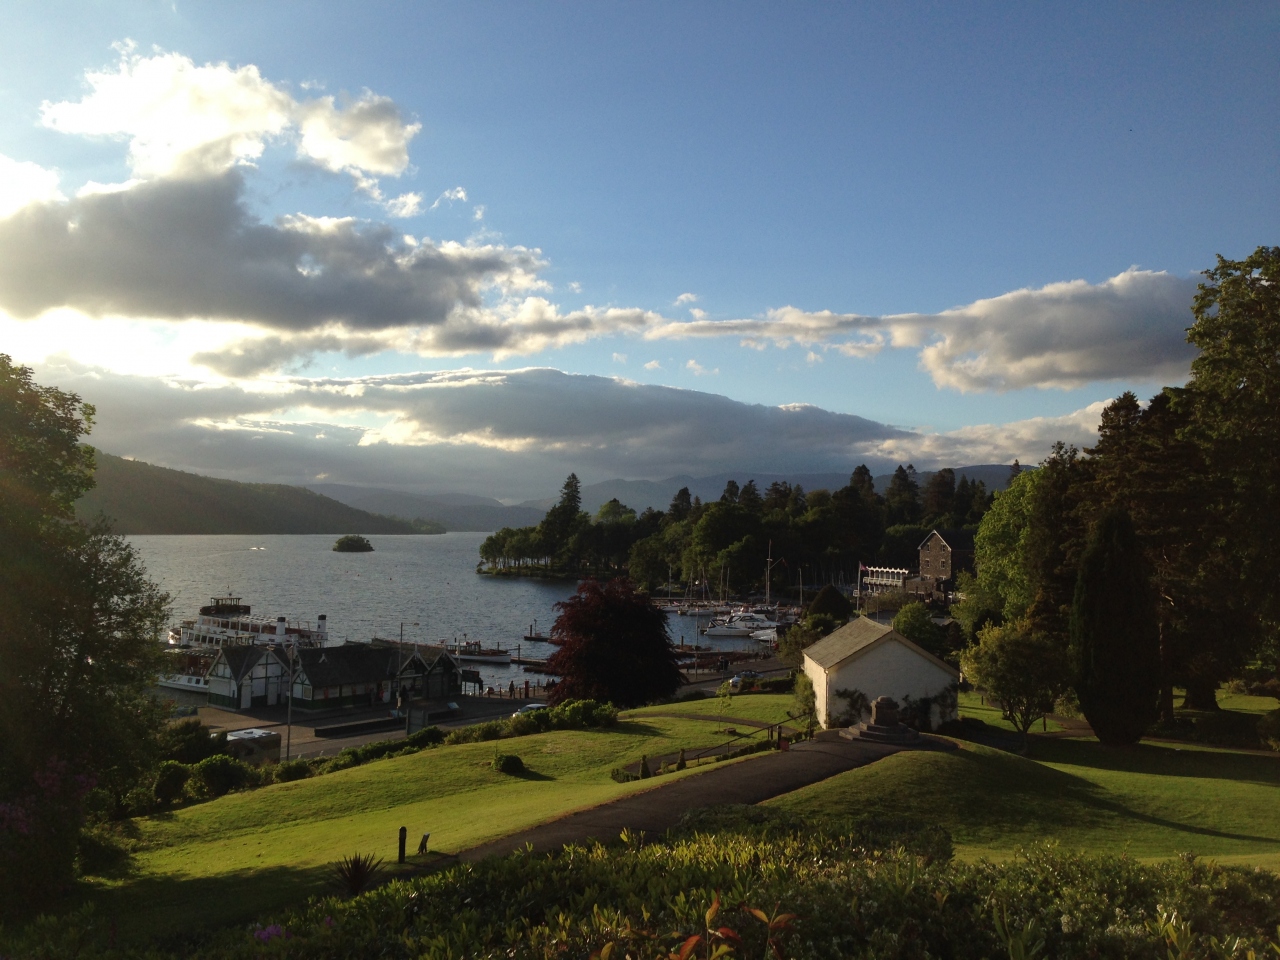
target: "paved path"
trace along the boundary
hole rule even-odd
[[[692,809],[721,804],[755,804],[870,763],[899,751],[898,747],[845,740],[838,738],[799,743],[787,751],[774,752],[719,766],[614,801],[566,815],[561,818],[461,852],[458,857],[466,862],[511,853],[531,843],[535,852],[549,852],[567,844],[595,839],[613,841],[623,829],[657,835],[674,826],[683,814]]]

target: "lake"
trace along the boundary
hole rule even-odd
[[[523,655],[547,658],[556,648],[544,643],[525,643],[521,639],[533,626],[547,634],[555,618],[554,604],[572,595],[577,586],[571,582],[491,577],[475,573],[479,548],[487,533],[456,532],[441,535],[371,537],[374,553],[333,553],[334,535],[128,536],[153,579],[172,596],[174,622],[193,617],[215,595],[239,596],[257,615],[310,621],[326,613],[331,637],[364,641],[376,635],[426,643],[467,638],[512,649],[521,643]],[[484,682],[496,685],[530,676],[517,667],[482,665]],[[693,619],[671,615],[669,625],[672,641],[692,643],[696,635]],[[726,650],[755,646],[749,641],[703,639],[701,643]]]

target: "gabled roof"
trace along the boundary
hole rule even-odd
[[[215,661],[220,658],[227,664],[232,678],[238,684],[262,658],[267,652],[266,648],[256,645],[249,645],[229,645],[221,648]]]
[[[954,551],[970,552],[974,550],[974,539],[975,535],[973,531],[950,529],[939,529],[935,528],[921,542],[917,549],[922,548],[935,535]]]
[[[941,669],[958,678],[959,672],[953,667],[895,631],[891,626],[879,623],[866,617],[859,617],[804,650],[804,657],[815,662],[819,666],[828,671],[887,642],[897,642]]]
[[[348,643],[343,645],[318,648],[299,648],[296,654],[301,671],[312,687],[329,687],[365,683],[375,683],[395,678],[400,666],[400,653],[393,649],[372,647],[362,643]]]

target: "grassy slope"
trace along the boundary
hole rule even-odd
[[[1189,851],[1223,861],[1280,867],[1280,758],[1161,744],[1143,744],[1131,750],[1110,750],[1090,740],[1035,740],[1030,760],[964,742],[955,753],[907,752],[771,801],[780,806],[806,812],[824,811],[834,816],[899,813],[944,824],[953,834],[960,855],[1002,857],[1024,845],[1055,839],[1068,849],[1158,858]]]
[[[125,534],[408,534],[417,532],[408,523],[354,508],[304,488],[275,484],[252,484],[212,478],[97,453],[96,487],[77,502],[77,514],[89,520],[101,513],[112,519],[115,532]]]
[[[638,718],[650,715],[677,714],[704,717],[715,720],[722,715],[727,719],[741,718],[768,723],[782,722],[788,720],[788,711],[796,713],[795,699],[789,694],[745,694],[733,696],[727,708],[716,697],[642,708],[627,712],[625,716]]]
[[[399,826],[407,826],[413,851],[422,832],[431,832],[431,849],[450,853],[652,786],[654,782],[615,783],[608,774],[613,767],[684,748],[716,743],[714,722],[637,717],[607,732],[557,732],[505,741],[442,747],[301,781],[234,795],[139,822],[142,850],[136,858],[134,877],[100,885],[101,908],[118,917],[123,931],[163,933],[199,925],[238,922],[317,892],[331,883],[328,864],[354,852],[373,853],[394,862]],[[533,773],[520,779],[495,773],[489,766],[496,749],[520,755]]]

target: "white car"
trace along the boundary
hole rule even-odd
[[[541,704],[528,704],[523,706],[513,713],[511,717],[518,717],[522,715],[545,709],[547,705]]]

